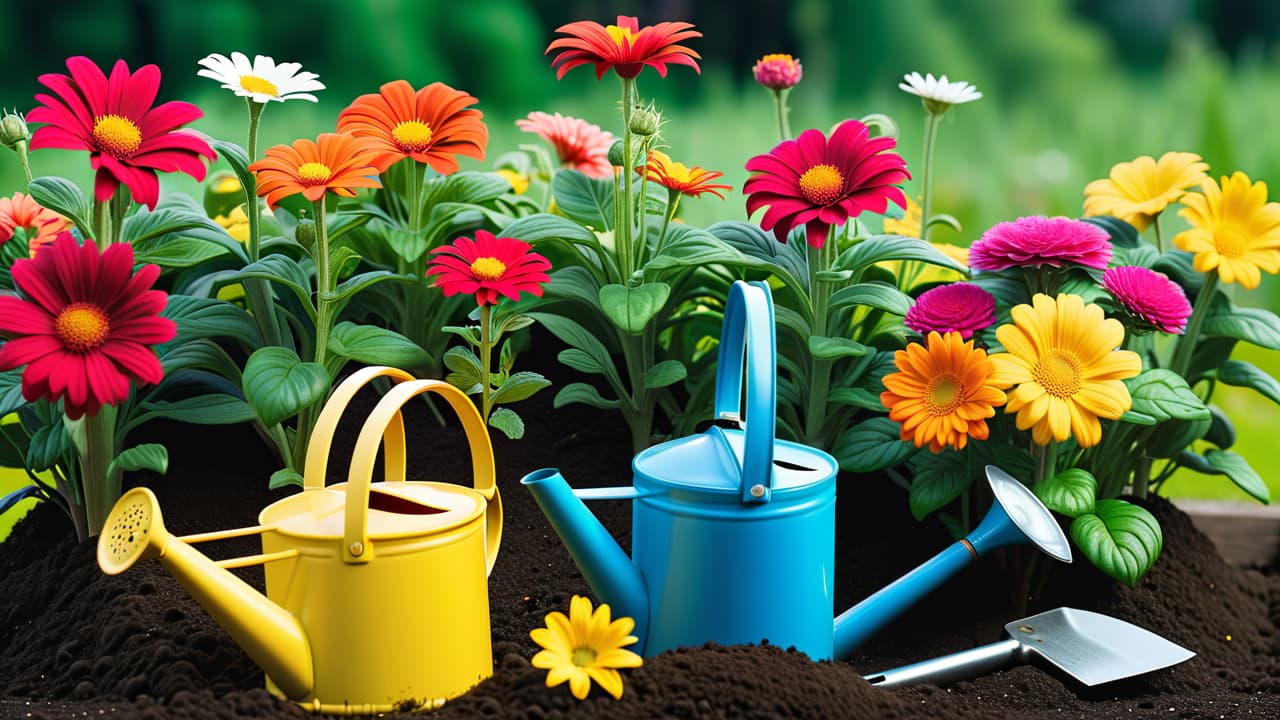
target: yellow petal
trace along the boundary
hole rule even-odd
[[[593,666],[586,669],[591,678],[595,680],[598,685],[616,699],[620,699],[623,692],[623,684],[621,676],[616,670]]]
[[[589,692],[591,683],[590,678],[586,671],[582,668],[574,666],[570,672],[569,681],[571,691],[575,698],[582,700],[586,698]]]

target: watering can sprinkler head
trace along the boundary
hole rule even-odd
[[[118,575],[140,561],[162,555],[171,536],[164,526],[157,499],[151,491],[145,488],[134,488],[120,498],[106,519],[97,546],[97,561],[103,572],[109,575]]]
[[[989,465],[984,469],[996,501],[981,524],[967,538],[980,556],[983,551],[1010,544],[1031,543],[1053,559],[1066,563],[1073,562],[1069,542],[1055,518],[1029,488],[1003,470],[993,465]]]

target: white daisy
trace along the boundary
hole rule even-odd
[[[945,75],[935,78],[931,73],[923,76],[916,71],[904,76],[905,82],[898,84],[901,90],[920,97],[929,111],[935,114],[940,114],[954,105],[970,102],[981,98],[983,94],[967,82],[960,81],[950,82]]]
[[[230,58],[218,53],[211,54],[197,63],[203,68],[196,74],[221,82],[223,87],[233,91],[237,96],[246,97],[258,103],[299,99],[317,102],[317,98],[309,92],[324,89],[324,85],[317,81],[318,75],[308,72],[300,72],[301,64],[289,62],[277,64],[271,57],[257,55],[251,64],[246,54],[233,52]]]

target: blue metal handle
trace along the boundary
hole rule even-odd
[[[730,289],[726,303],[718,356],[714,418],[740,421],[744,430],[744,449],[741,473],[743,503],[761,503],[770,501],[773,476],[773,449],[776,427],[776,334],[771,294],[767,283],[760,281],[736,281]],[[745,381],[746,421],[743,420],[742,392]]]

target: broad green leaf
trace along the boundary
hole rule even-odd
[[[722,240],[747,257],[756,260],[755,267],[769,270],[780,277],[787,286],[808,294],[807,260],[803,245],[799,247],[778,242],[773,234],[764,231],[755,224],[738,221],[727,221],[714,224],[706,230]]]
[[[912,514],[917,520],[921,520],[931,513],[946,506],[968,488],[972,481],[972,476],[968,473],[964,456],[958,453],[950,452],[940,455],[932,456],[929,463],[920,465],[915,474],[910,488],[909,503]]]
[[[163,267],[186,268],[223,255],[229,255],[243,262],[248,259],[243,247],[228,235],[222,227],[205,216],[189,211],[168,207],[162,207],[152,211],[142,208],[124,221],[121,231],[122,240],[133,245],[136,263],[154,263]]]
[[[492,172],[462,171],[447,176],[431,179],[426,183],[423,194],[424,205],[429,207],[443,203],[457,203],[482,204],[487,203],[511,191],[511,184],[502,176]]]
[[[1234,425],[1227,415],[1217,406],[1210,405],[1211,418],[1210,427],[1204,436],[1205,440],[1224,450],[1231,448],[1236,441],[1236,431]]]
[[[42,472],[48,470],[60,461],[65,453],[70,449],[71,439],[63,422],[56,418],[51,422],[39,426],[32,435],[30,444],[27,451],[26,466],[35,472]]]
[[[613,183],[607,180],[591,178],[578,171],[570,169],[557,172],[552,179],[551,188],[553,199],[559,211],[569,218],[600,232],[612,230],[614,221]]]
[[[1160,424],[1157,430],[1149,434],[1145,446],[1147,454],[1154,458],[1170,458],[1178,455],[1180,451],[1190,446],[1192,442],[1205,436],[1212,424],[1211,416],[1206,411],[1206,418],[1195,420],[1186,420],[1172,419]]]
[[[168,377],[181,370],[194,369],[207,370],[234,382],[238,387],[241,383],[241,370],[226,351],[210,339],[199,338],[169,345],[160,356],[164,376]]]
[[[839,405],[845,405],[869,410],[874,412],[885,413],[886,409],[879,399],[879,394],[861,387],[854,387],[850,388],[840,388],[832,391],[828,396],[828,402]]]
[[[605,399],[595,387],[584,383],[570,383],[562,388],[557,394],[553,402],[554,408],[560,408],[573,403],[581,403],[604,409],[618,409],[621,405],[621,401],[614,399]]]
[[[903,462],[918,450],[913,445],[900,439],[899,425],[886,417],[875,417],[858,423],[844,432],[837,442],[833,454],[844,471],[864,473],[883,469]]]
[[[472,394],[482,392],[483,378],[483,370],[480,360],[468,348],[460,347],[454,347],[447,350],[443,357],[444,364],[450,371],[445,380],[467,394]]]
[[[567,266],[554,271],[549,274],[550,282],[545,286],[545,300],[560,299],[572,300],[593,308],[598,305],[601,286],[592,273],[585,268],[577,266]]]
[[[1040,482],[1033,489],[1038,498],[1051,510],[1072,518],[1094,512],[1097,490],[1097,482],[1091,473],[1079,468],[1070,468]]]
[[[334,327],[329,337],[328,348],[333,353],[358,362],[407,368],[417,367],[430,362],[430,355],[415,343],[402,335],[389,329],[343,321]]]
[[[137,421],[164,418],[186,423],[211,425],[249,422],[257,418],[257,414],[247,402],[225,394],[212,394],[172,401],[155,401],[143,403],[141,407],[143,413]]]
[[[247,151],[235,143],[214,139],[210,139],[210,143],[213,148],[231,167],[242,187],[247,190],[249,197],[254,197],[256,189],[256,177],[246,167],[255,160],[248,158]]]
[[[578,323],[568,318],[559,315],[538,312],[540,313],[527,313],[569,346],[569,350],[562,351],[559,356],[562,362],[569,351],[575,350],[584,355],[594,369],[586,372],[603,373],[615,388],[621,386],[621,381],[609,352],[601,342]]]
[[[247,361],[243,373],[243,388],[247,401],[254,409],[265,427],[270,428],[293,416],[306,407],[322,402],[330,390],[330,379],[323,366],[313,362],[304,362],[292,350],[281,347],[264,347],[254,352]]]
[[[1131,587],[1148,571],[1158,557],[1162,547],[1162,534],[1158,521],[1146,510],[1123,500],[1103,499],[1096,502],[1094,512],[1075,517],[1070,530],[1071,537],[1082,552],[1098,568],[1109,576]]]
[[[488,420],[488,425],[499,430],[510,439],[515,440],[523,437],[525,429],[523,421],[518,414],[506,407],[493,410]]]
[[[672,359],[660,362],[652,366],[646,371],[644,379],[644,386],[649,389],[656,389],[669,386],[683,380],[688,374],[686,366],[679,360]]]
[[[1192,421],[1209,419],[1209,411],[1202,401],[1179,375],[1168,369],[1158,368],[1145,371],[1135,377],[1124,381],[1132,398],[1132,410],[1152,417],[1161,422],[1172,419]]]
[[[732,246],[708,232],[698,228],[685,225],[672,225],[668,230],[661,252],[644,265],[644,270],[649,273],[679,268],[695,268],[715,264],[733,267],[749,265],[748,258]]]
[[[536,246],[540,243],[555,240],[563,241],[571,244],[584,246],[598,251],[600,247],[599,239],[591,230],[576,222],[561,216],[542,213],[518,219],[503,229],[499,236],[517,238]]]
[[[1180,464],[1202,474],[1226,476],[1246,493],[1265,504],[1269,504],[1270,500],[1269,490],[1266,484],[1244,457],[1228,450],[1210,449],[1202,456],[1188,450],[1179,453],[1177,459]]]
[[[221,300],[179,295],[169,295],[166,306],[161,315],[174,321],[177,325],[177,334],[175,340],[179,345],[201,338],[230,338],[246,347],[255,348],[263,344],[257,324],[249,314],[235,305]]]
[[[14,368],[0,373],[0,418],[6,416],[27,404],[27,400],[22,396],[21,387],[22,368]]]
[[[835,359],[845,357],[859,357],[867,354],[870,348],[847,338],[815,336],[808,337],[808,348],[813,357],[820,359]]]
[[[491,401],[493,405],[511,403],[526,399],[542,389],[551,385],[550,381],[540,374],[532,372],[518,372],[513,374],[498,388],[491,395]]]
[[[388,271],[378,270],[357,274],[340,283],[335,289],[330,299],[339,303],[338,311],[358,293],[378,283],[389,281],[408,283],[414,282],[413,278],[405,275],[401,275]]]
[[[89,203],[82,190],[72,182],[61,177],[51,176],[34,178],[28,185],[28,194],[41,206],[54,211],[70,219],[80,230],[83,236],[92,237],[94,231],[91,219],[91,211]]]
[[[665,304],[670,294],[670,286],[665,283],[645,283],[637,287],[631,287],[620,285],[606,285],[599,290],[599,303],[604,313],[616,327],[632,335],[640,335]]]
[[[388,245],[401,259],[408,263],[413,263],[418,260],[427,249],[428,242],[425,232],[421,231],[414,232],[397,228],[393,228],[386,231],[385,238]]]
[[[857,271],[880,262],[892,260],[917,261],[941,266],[965,272],[966,268],[947,256],[927,242],[917,238],[895,235],[873,235],[843,252],[834,264],[833,268]]]
[[[236,281],[253,278],[262,278],[278,284],[292,292],[298,299],[310,318],[315,319],[316,311],[311,298],[311,274],[296,261],[283,254],[272,254],[255,263],[246,266],[239,271],[226,277],[227,281]]]
[[[1201,331],[1203,336],[1224,336],[1238,339],[1272,350],[1280,350],[1280,317],[1268,310],[1257,308],[1226,307],[1205,318]]]
[[[828,302],[828,311],[833,312],[857,306],[868,306],[898,315],[905,315],[913,304],[912,298],[891,285],[875,282],[867,282],[847,287],[834,294]]]
[[[304,486],[304,479],[301,473],[291,468],[283,468],[271,474],[269,481],[269,489],[276,490],[289,486],[300,487]]]
[[[25,468],[27,455],[29,450],[30,439],[20,422],[7,422],[0,425],[0,467],[11,468]]]
[[[1228,360],[1223,362],[1218,374],[1218,380],[1227,385],[1252,388],[1274,403],[1280,404],[1280,382],[1252,364],[1244,361]]]
[[[169,461],[167,450],[164,445],[156,443],[145,443],[133,447],[122,452],[111,462],[108,472],[112,473],[116,470],[131,471],[146,470],[166,475]]]
[[[1110,216],[1082,217],[1083,221],[1094,225],[1106,231],[1110,236],[1112,245],[1118,248],[1133,248],[1139,246],[1140,237],[1135,227],[1124,221]]]

